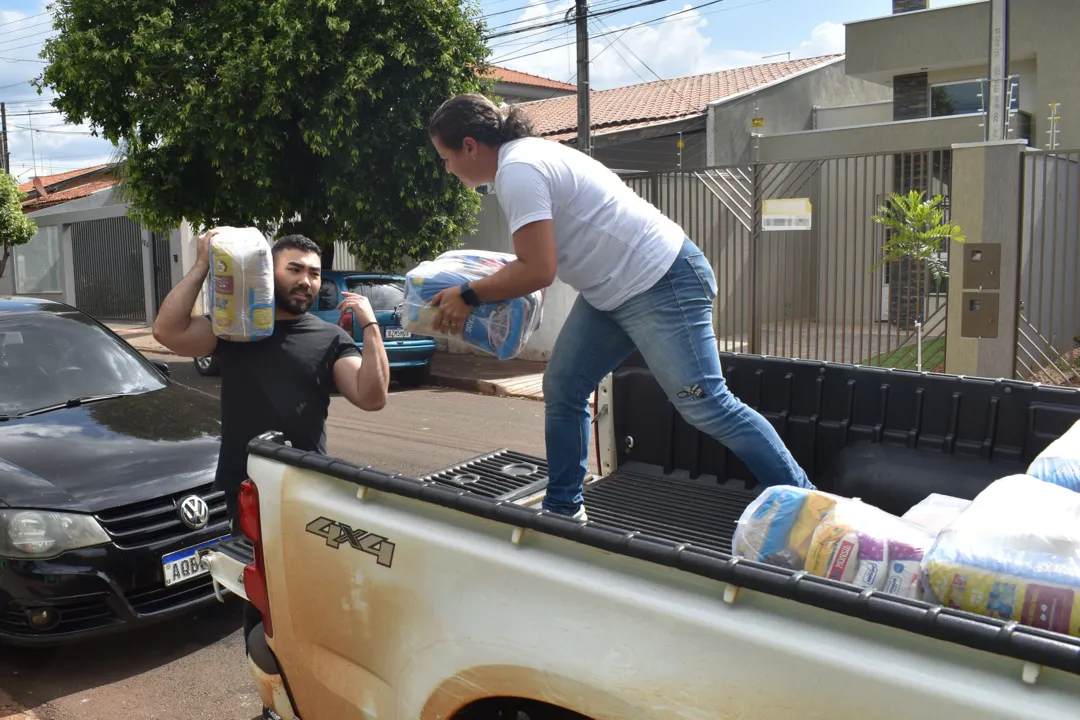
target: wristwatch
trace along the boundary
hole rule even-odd
[[[461,296],[462,300],[467,304],[474,307],[479,305],[480,301],[474,290],[473,290],[468,282],[460,285]]]

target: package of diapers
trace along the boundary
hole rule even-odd
[[[921,529],[877,508],[860,501],[791,486],[769,487],[747,507],[739,521],[733,540],[733,554],[753,560],[808,572],[815,575],[907,597],[916,597],[921,556],[932,543],[932,536]]]
[[[1027,469],[1027,475],[1080,493],[1080,421],[1077,421],[1069,430],[1049,445],[1043,452],[1039,453]]]
[[[454,337],[433,325],[438,308],[430,303],[440,291],[489,276],[516,259],[512,254],[478,250],[457,250],[445,253],[433,260],[423,262],[406,274],[404,302],[400,312],[403,328],[415,334],[426,336]],[[544,291],[540,290],[523,297],[503,301],[482,303],[473,309],[460,336],[468,344],[503,360],[513,358],[519,354],[542,321]]]
[[[235,342],[254,342],[273,335],[275,313],[274,275],[271,248],[263,234],[258,229],[225,227],[212,237],[210,243],[210,273],[208,285],[213,330],[216,337]]]
[[[929,496],[906,512],[901,518],[907,522],[923,529],[935,536],[943,530],[972,504],[970,500],[934,493]]]
[[[942,531],[922,561],[920,573],[927,600],[956,609],[1080,637],[1080,493],[1027,475],[1013,475],[994,482],[975,498],[971,505]]]

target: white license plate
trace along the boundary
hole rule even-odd
[[[162,560],[165,583],[166,587],[184,582],[209,574],[209,568],[205,561],[198,554],[201,550],[215,546],[224,541],[229,540],[231,536],[225,536],[165,555]]]
[[[410,332],[398,327],[386,328],[386,338],[391,339],[398,339],[411,338],[411,334]]]

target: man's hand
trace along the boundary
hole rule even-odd
[[[465,323],[473,311],[473,307],[463,301],[460,287],[451,287],[441,291],[432,299],[431,304],[438,307],[433,323],[435,328],[445,333],[462,334]]]
[[[359,327],[363,327],[373,323],[377,323],[377,319],[373,310],[367,297],[357,294],[343,291],[341,294],[344,298],[338,307],[343,317],[346,312],[352,311],[354,315],[354,321]]]

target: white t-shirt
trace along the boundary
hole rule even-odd
[[[505,143],[499,151],[499,165],[495,180],[495,192],[513,233],[525,225],[540,220],[552,220],[558,255],[557,277],[576,290],[595,308],[606,312],[652,287],[669,269],[685,241],[685,231],[627,186],[613,171],[575,149],[541,138],[527,137]]]

